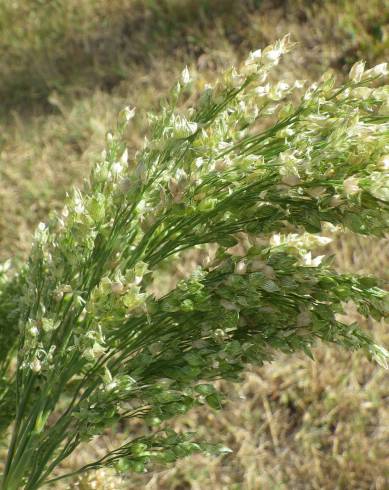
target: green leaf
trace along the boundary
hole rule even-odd
[[[196,385],[195,390],[198,393],[202,395],[207,395],[214,394],[216,390],[214,386],[211,384],[198,384],[200,385]]]
[[[205,398],[208,405],[214,409],[219,410],[222,408],[222,405],[220,397],[218,394],[214,393],[214,394],[209,395]]]

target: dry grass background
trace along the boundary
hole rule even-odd
[[[0,260],[11,256],[21,260],[27,255],[33,226],[46,218],[51,209],[60,207],[66,192],[74,183],[79,184],[103,148],[105,132],[113,125],[118,110],[128,103],[137,106],[139,116],[128,138],[129,147],[136,148],[146,130],[141,114],[156,107],[185,64],[197,72],[199,85],[214,77],[220,68],[240,59],[251,48],[264,46],[289,31],[299,45],[283,69],[283,77],[314,78],[329,67],[343,77],[355,60],[362,57],[370,63],[385,61],[389,52],[389,6],[385,0],[110,0],[58,0],[51,2],[40,0],[0,0],[0,95],[2,102],[0,117]],[[344,353],[335,348],[318,346],[315,352],[316,362],[300,356],[279,358],[272,364],[260,369],[253,368],[238,385],[222,383],[221,387],[229,400],[222,411],[196,410],[176,421],[177,428],[196,429],[202,438],[221,441],[233,449],[233,454],[220,458],[192,457],[165,471],[151,475],[133,475],[123,478],[101,471],[70,483],[68,487],[81,489],[218,490],[389,489],[389,381],[386,373],[357,354]],[[336,238],[333,247],[337,268],[389,277],[389,240],[378,241],[344,235]],[[69,469],[100,454],[137,428],[130,427],[119,434],[110,434],[71,457],[65,466]],[[389,345],[388,327],[372,323],[366,325],[382,344]],[[193,257],[187,259],[184,269],[194,261]]]

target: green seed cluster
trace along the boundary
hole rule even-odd
[[[148,434],[128,442],[78,471],[115,464],[117,469],[143,471],[153,462],[170,462],[196,451],[225,451],[216,445],[193,442],[191,434],[174,434],[166,421],[200,404],[220,409],[222,401],[212,382],[217,379],[237,380],[245,366],[271,360],[277,352],[302,351],[311,356],[311,348],[318,339],[352,349],[362,349],[383,365],[388,354],[357,325],[339,320],[346,302],[354,302],[362,315],[381,319],[389,314],[389,297],[376,279],[335,273],[326,257],[315,255],[315,249],[329,242],[317,233],[344,227],[361,234],[381,236],[389,229],[389,87],[379,82],[388,70],[385,64],[366,71],[362,63],[355,64],[346,83],[338,87],[331,72],[309,87],[302,81],[270,81],[269,73],[292,46],[287,36],[271,47],[253,52],[239,69],[228,69],[213,86],[199,88],[187,68],[158,115],[149,115],[150,131],[142,149],[130,158],[123,136],[136,111],[126,107],[119,115],[117,129],[107,135],[106,148],[81,192],[76,189],[68,196],[63,211],[38,226],[29,262],[14,279],[2,279],[0,297],[0,338],[3,393],[0,402],[2,427],[15,420],[2,489],[37,489],[50,479],[52,471],[82,443],[124,420],[142,420]],[[161,298],[151,292],[164,265],[178,262],[182,251],[202,247],[210,253],[203,265]],[[17,346],[17,371],[13,378],[9,364]]]

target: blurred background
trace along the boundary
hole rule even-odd
[[[250,50],[264,47],[289,32],[298,45],[282,66],[279,76],[312,80],[328,69],[334,70],[342,81],[354,62],[364,58],[369,66],[389,60],[389,5],[387,0],[0,0],[0,261],[11,257],[22,260],[28,255],[32,232],[37,223],[45,220],[51,210],[61,208],[66,192],[75,184],[79,186],[104,147],[104,135],[114,125],[117,112],[125,105],[137,106],[137,114],[128,143],[134,150],[140,145],[146,129],[142,114],[158,109],[160,100],[174,83],[185,65],[194,73],[199,86],[214,79],[220,70],[245,58]],[[247,373],[240,385],[221,384],[229,400],[222,411],[197,410],[176,421],[176,428],[196,430],[203,439],[222,442],[234,451],[221,458],[192,457],[165,471],[152,475],[134,475],[124,478],[101,471],[59,487],[84,489],[213,490],[389,489],[389,382],[387,374],[358,354],[345,353],[333,348],[318,346],[315,351],[316,362],[301,356],[279,358],[271,365]],[[336,253],[336,265],[340,270],[374,274],[389,279],[389,239],[374,240],[341,234],[327,252]],[[63,469],[69,470],[97,457],[120,442],[128,431],[118,434],[108,434],[70,458]],[[379,343],[389,346],[389,331],[383,325],[365,322]]]

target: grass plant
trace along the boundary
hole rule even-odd
[[[114,126],[117,112],[129,102],[136,101],[137,115],[122,140],[132,154],[142,146],[143,137],[148,131],[146,113],[158,111],[159,102],[187,63],[194,80],[190,90],[201,93],[205,83],[214,83],[216,74],[243,59],[248,50],[263,47],[289,31],[298,44],[270,74],[272,82],[282,79],[292,85],[296,77],[314,81],[330,66],[340,81],[345,79],[352,64],[362,57],[371,66],[388,60],[388,9],[385,0],[303,1],[174,1],[68,2],[18,2],[0,4],[1,96],[0,135],[0,261],[14,257],[5,277],[29,255],[34,228],[54,209],[60,212],[71,185],[80,186],[92,163],[99,160],[106,132]],[[388,380],[383,370],[367,360],[362,351],[350,353],[322,343],[312,349],[316,361],[299,354],[279,354],[274,362],[251,367],[239,383],[215,382],[225,397],[224,410],[215,413],[201,405],[168,422],[177,432],[196,430],[199,440],[218,440],[234,453],[212,458],[198,454],[177,462],[167,471],[118,477],[113,470],[101,469],[72,480],[61,480],[51,485],[56,488],[109,489],[225,489],[290,488],[384,490],[389,486],[387,431],[389,425],[387,405]],[[388,239],[358,235],[341,230],[326,235],[334,238],[321,253],[333,254],[333,267],[340,272],[376,276],[388,281]],[[120,424],[104,431],[104,435],[82,444],[52,473],[56,477],[98,459],[130,438],[143,433],[143,424]],[[192,272],[207,254],[207,249],[195,249],[163,262],[150,288],[159,298]],[[21,276],[1,290],[0,330],[14,332]],[[346,304],[347,322],[357,321],[381,345],[389,345],[388,329],[380,322],[364,319]],[[9,407],[1,411],[1,424],[4,428],[13,417],[15,404],[11,396]],[[15,348],[11,335],[0,338],[1,349]],[[7,438],[0,440],[0,467],[5,462]],[[1,398],[5,395],[8,379],[1,382]],[[53,421],[62,410],[61,405],[52,417]],[[14,359],[8,366],[14,371]]]
[[[362,351],[386,367],[387,354],[359,324],[342,318],[345,303],[352,302],[362,316],[379,320],[388,315],[388,296],[378,278],[335,272],[329,259],[314,253],[317,247],[327,245],[330,239],[317,235],[324,229],[343,227],[357,234],[382,237],[388,226],[388,87],[379,82],[388,73],[385,62],[367,70],[361,61],[352,66],[348,81],[336,86],[334,74],[327,72],[316,83],[273,81],[269,74],[292,47],[288,36],[263,50],[254,50],[239,68],[226,69],[217,82],[198,91],[187,67],[159,112],[148,114],[149,132],[142,149],[131,155],[124,141],[136,111],[128,106],[119,113],[116,130],[106,134],[106,147],[82,191],[72,190],[61,213],[53,213],[48,223],[38,225],[28,263],[14,278],[3,280],[4,374],[10,381],[0,402],[9,409],[11,400],[16,398],[13,428],[2,483],[4,489],[36,489],[45,484],[92,469],[114,466],[117,471],[141,471],[153,464],[170,463],[195,452],[218,453],[228,451],[225,447],[194,439],[194,434],[174,432],[168,420],[202,404],[221,409],[222,399],[213,382],[219,379],[236,380],[247,365],[262,365],[276,354],[300,351],[312,357],[312,348],[318,340]],[[140,434],[69,474],[52,475],[53,471],[83,443],[122,423],[143,424]],[[190,275],[161,297],[153,293],[161,268],[174,266],[184,251],[211,246],[213,253]],[[17,340],[17,370],[10,364]]]

